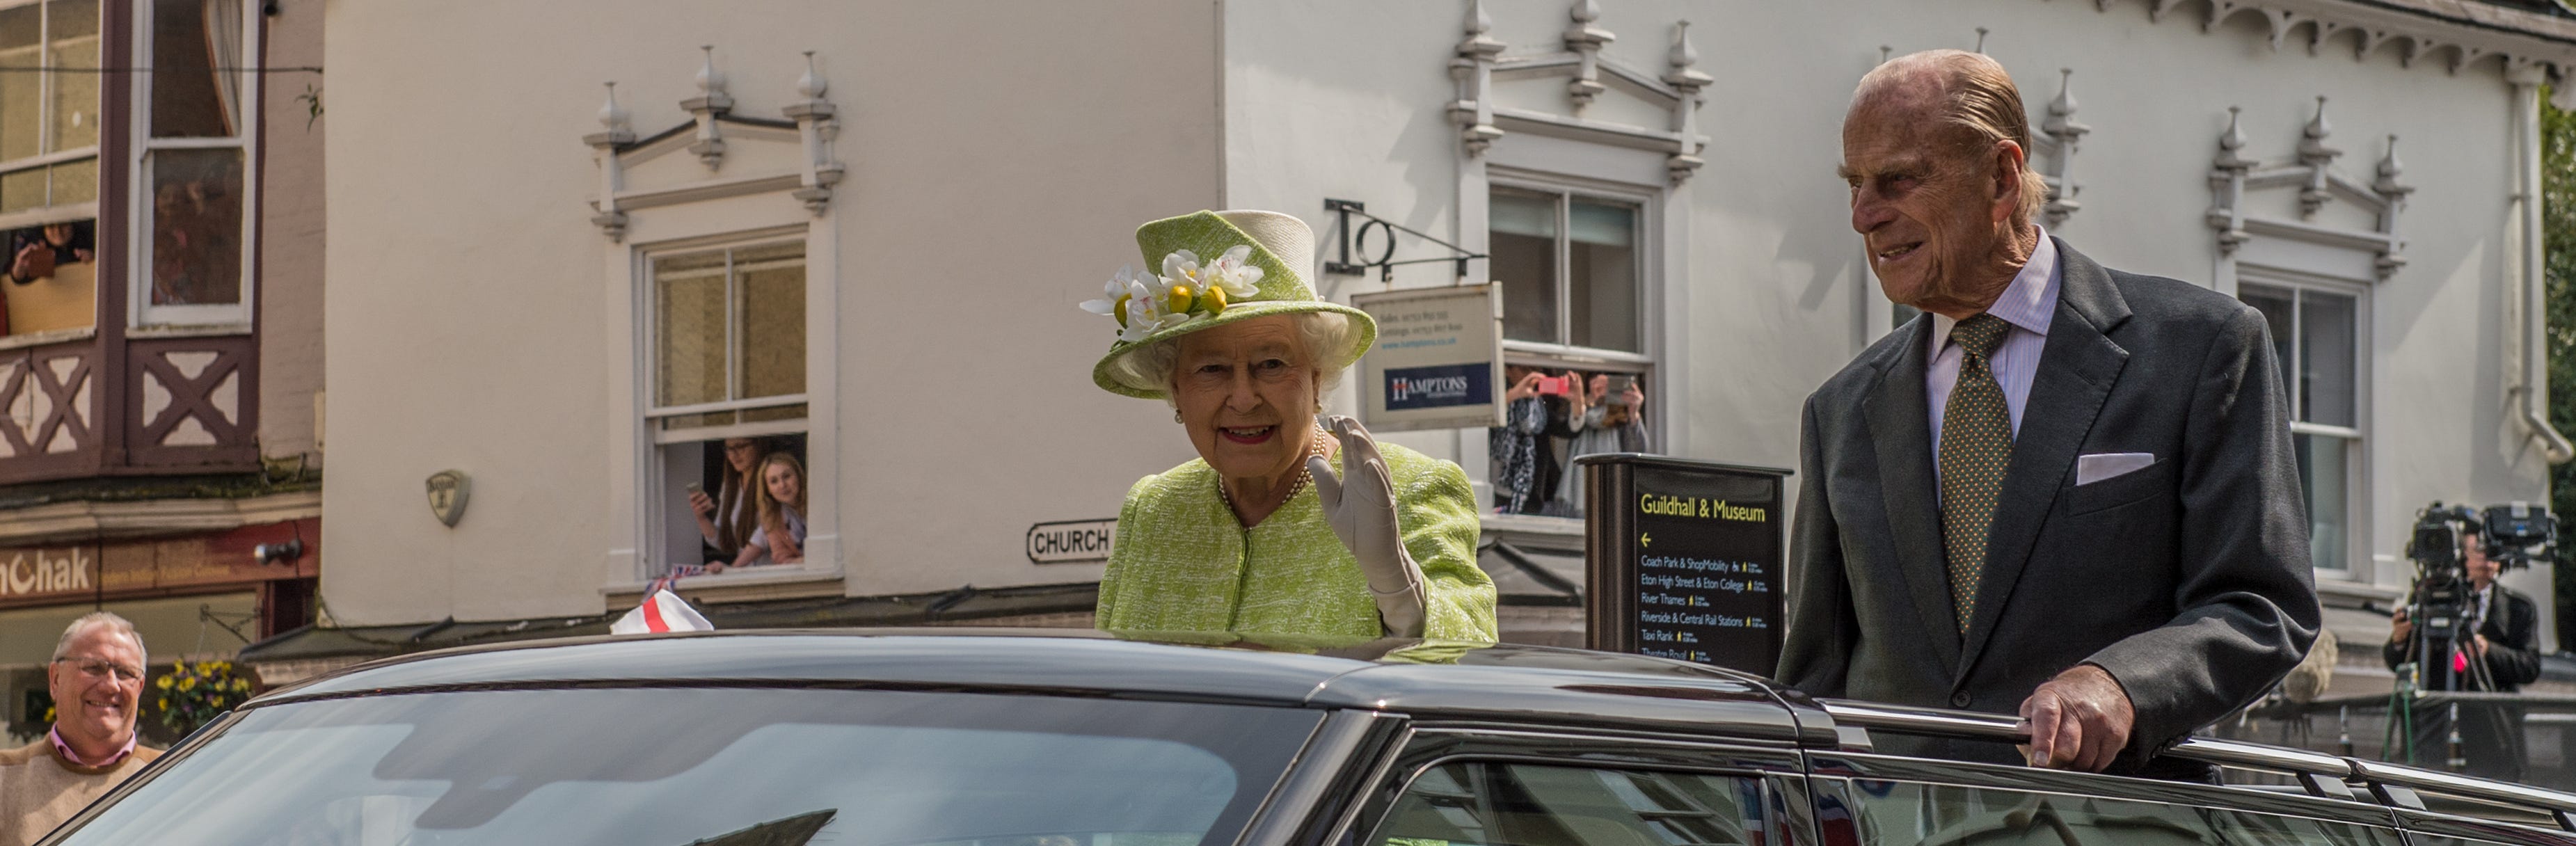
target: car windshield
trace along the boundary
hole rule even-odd
[[[436,844],[613,844],[629,846],[1178,846],[1229,843],[1322,719],[1318,712],[1279,708],[1053,697],[864,690],[623,688],[419,693],[277,705],[252,710],[68,833],[60,845],[164,843],[212,846],[432,846]]]

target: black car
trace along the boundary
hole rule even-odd
[[[2171,754],[2222,766],[2228,785],[2170,782],[1878,755],[1871,739],[1889,731],[2012,741],[2012,721],[1987,715],[1816,702],[1755,677],[1663,659],[1556,649],[1389,641],[1337,646],[1281,642],[1213,647],[1117,639],[1086,632],[913,630],[754,632],[573,640],[443,652],[370,664],[257,699],[200,732],[43,842],[50,844],[429,846],[436,844],[590,844],[626,846],[1552,846],[2456,846],[2576,843],[2576,796],[2274,747],[2191,740]]]

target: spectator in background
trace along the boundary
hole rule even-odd
[[[802,546],[807,534],[804,512],[806,505],[804,468],[793,455],[785,452],[772,452],[762,461],[757,475],[760,483],[756,493],[756,526],[731,566],[737,567],[803,562]],[[727,566],[721,563],[710,563],[708,573],[721,573]]]
[[[59,265],[89,262],[95,259],[89,222],[84,222],[47,224],[39,228],[18,231],[12,235],[12,258],[7,274],[11,281],[21,285],[52,276]]]
[[[768,454],[768,443],[756,438],[729,438],[722,441],[723,462],[719,486],[714,497],[703,491],[692,491],[688,503],[698,519],[701,536],[714,551],[708,562],[713,566],[734,563],[757,524],[757,474],[754,470]]]
[[[1575,433],[1568,420],[1582,413],[1580,390],[1551,391],[1558,379],[1568,386],[1581,383],[1578,375],[1571,370],[1561,377],[1550,377],[1535,368],[1512,365],[1506,367],[1506,419],[1504,427],[1489,429],[1489,453],[1496,504],[1500,513],[1543,514],[1558,485],[1562,469],[1550,438],[1571,438]]]
[[[139,746],[136,726],[146,655],[142,639],[130,622],[113,613],[99,612],[80,617],[66,628],[47,666],[47,679],[56,714],[46,738],[28,746],[0,752],[0,846],[23,846],[34,842],[162,754],[157,750]]]
[[[1619,452],[1645,452],[1649,438],[1642,422],[1644,395],[1634,377],[1622,374],[1622,388],[1614,395],[1610,390],[1613,377],[1607,374],[1593,374],[1574,405],[1583,410],[1570,416],[1569,427],[1574,432],[1565,452],[1565,470],[1556,488],[1549,512],[1562,516],[1582,517],[1584,509],[1580,494],[1579,473],[1573,469],[1573,460],[1586,455]]]

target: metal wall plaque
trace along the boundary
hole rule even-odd
[[[464,514],[470,494],[470,477],[462,471],[452,469],[440,471],[428,477],[426,485],[430,508],[434,516],[447,526],[452,527],[458,524]]]
[[[1050,522],[1031,525],[1025,543],[1027,558],[1034,564],[1095,563],[1107,561],[1113,547],[1117,520],[1113,519]]]
[[[1362,423],[1372,431],[1385,432],[1426,429],[1494,427],[1503,424],[1501,330],[1501,290],[1498,284],[1412,289],[1353,295],[1352,304],[1371,315],[1380,330],[1375,345],[1360,361]]]
[[[1625,453],[1586,456],[1575,462],[1584,476],[1587,566],[1587,644],[1589,648],[1695,661],[1768,676],[1776,669],[1784,621],[1785,479],[1791,471]]]

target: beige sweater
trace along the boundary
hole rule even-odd
[[[0,751],[0,846],[26,846],[41,838],[160,755],[161,751],[139,746],[125,760],[105,768],[81,767],[63,759],[47,739],[40,739],[27,747]]]

